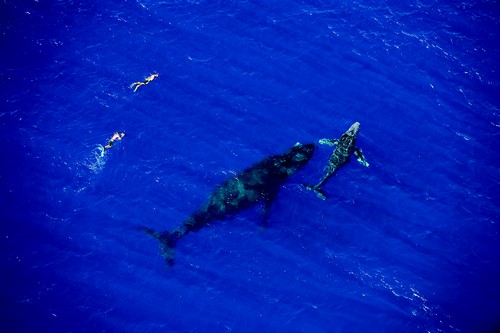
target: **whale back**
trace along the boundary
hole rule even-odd
[[[160,252],[170,266],[174,261],[174,246],[179,239],[192,231],[196,231],[208,225],[215,220],[223,220],[229,215],[234,214],[259,202],[265,201],[268,208],[279,189],[286,181],[288,177],[294,174],[311,159],[315,148],[314,144],[303,145],[298,143],[283,154],[269,157],[244,170],[233,178],[227,180],[215,189],[210,196],[206,204],[191,215],[179,226],[170,232],[164,231],[159,232],[149,228],[141,226],[137,228],[160,241]]]
[[[215,189],[212,193],[207,203],[200,211],[205,212],[211,217],[219,219],[224,218],[225,215],[235,213],[261,201],[271,200],[282,185],[286,182],[287,178],[296,172],[310,160],[314,152],[315,144],[296,144],[283,154],[268,157],[263,160],[244,170],[233,178],[227,180]]]

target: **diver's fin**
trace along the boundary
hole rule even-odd
[[[100,144],[97,148],[99,151],[99,155],[102,159],[104,156],[104,155],[106,148],[101,145]]]
[[[159,232],[152,229],[145,227],[141,226],[136,229],[144,232],[149,235],[157,239],[160,243],[160,253],[165,259],[168,265],[174,265],[174,247],[176,239],[170,232],[164,231]]]
[[[307,184],[302,184],[307,190],[311,190],[315,192],[319,199],[326,200],[326,198],[327,198],[325,194],[321,188],[317,186],[305,185]]]

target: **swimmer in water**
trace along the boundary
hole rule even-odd
[[[135,89],[132,91],[136,92],[139,87],[143,85],[147,85],[148,84],[159,76],[158,72],[154,74],[152,74],[146,78],[145,79],[143,82],[135,82],[130,85],[131,86],[129,87]]]
[[[103,147],[105,149],[103,150],[110,149],[113,145],[114,141],[119,140],[121,140],[126,134],[123,132],[115,132],[109,141],[107,145]]]

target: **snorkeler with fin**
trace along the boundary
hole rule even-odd
[[[99,144],[97,148],[100,152],[100,157],[104,157],[104,155],[105,151],[111,148],[116,140],[120,140],[127,135],[123,132],[115,132],[111,138],[109,139],[108,144],[104,146],[100,145]]]
[[[111,138],[109,140],[107,145],[103,146],[99,145],[100,155],[102,157],[103,157],[106,150],[111,148],[116,140],[123,140],[121,139],[127,135],[123,132],[115,132]]]
[[[159,76],[158,72],[154,74],[149,75],[151,76],[146,77],[144,81],[140,82],[140,81],[132,83],[129,87],[135,89],[132,91],[136,92],[139,87],[143,85],[147,85],[148,84]]]
[[[115,140],[121,140],[126,134],[123,132],[115,132],[111,138],[110,139],[107,145],[103,147],[105,149],[103,150],[110,149],[113,145]]]

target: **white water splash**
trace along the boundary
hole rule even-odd
[[[103,169],[106,163],[106,159],[105,150],[103,146],[102,145],[98,145],[91,153],[91,154],[84,163],[85,166],[91,171],[95,174],[99,174]]]

